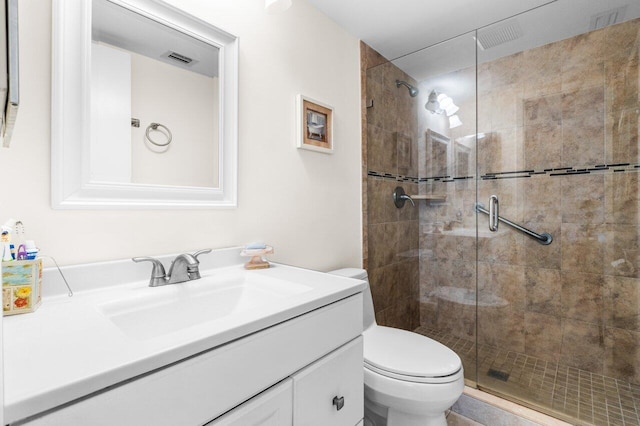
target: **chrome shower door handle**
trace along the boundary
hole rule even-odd
[[[497,232],[499,224],[499,203],[497,195],[491,195],[489,199],[489,230],[492,232]]]

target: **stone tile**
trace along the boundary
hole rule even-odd
[[[523,125],[523,96],[524,92],[522,84],[511,84],[513,85],[503,86],[498,90],[494,90],[491,95],[492,97],[491,124],[494,131],[500,129],[518,127]]]
[[[458,303],[440,298],[438,302],[437,320],[436,322],[438,330],[449,333],[458,338],[474,339],[476,334],[476,309],[474,304],[468,304]]]
[[[374,305],[374,309],[377,315],[378,312],[388,308],[392,304],[400,297],[399,287],[395,285],[396,279],[397,265],[393,264],[375,268],[369,268],[368,275]]]
[[[494,60],[489,63],[489,70],[491,74],[491,86],[494,90],[498,88],[504,89],[504,86],[509,86],[518,83],[522,81],[522,74],[524,55],[522,52]]]
[[[419,290],[419,262],[417,258],[412,260],[405,261],[397,263],[396,278],[395,276],[396,281],[394,285],[398,287],[398,291],[400,295],[400,298],[407,298],[418,301],[420,297]]]
[[[562,90],[565,92],[581,88],[593,86],[602,86],[604,79],[603,60],[606,49],[605,39],[603,31],[594,31],[558,42],[563,52],[562,61],[562,70],[563,86]]]
[[[552,122],[559,123],[562,119],[562,95],[557,93],[556,94],[533,98],[527,98],[524,102],[524,125],[527,126],[539,125]]]
[[[546,361],[559,362],[562,343],[562,326],[560,317],[533,312],[527,312],[525,315],[525,353],[529,356],[534,356]]]
[[[417,260],[419,256],[419,224],[417,220],[412,221],[403,221],[398,223],[398,246],[397,261],[404,261],[413,259]]]
[[[525,268],[526,311],[533,312],[555,316],[561,316],[562,312],[561,297],[562,284],[560,271],[552,269],[532,268]]]
[[[560,179],[562,190],[561,194],[562,218],[562,223],[595,224],[599,224],[604,223],[604,175],[601,174],[597,175],[581,175],[556,177],[552,179]]]
[[[394,263],[398,252],[398,223],[383,223],[381,224],[370,224],[368,238],[368,257],[369,267],[373,269]]]
[[[629,162],[634,163],[640,161],[639,134],[640,136],[640,109],[634,107],[613,112],[607,112],[606,116],[605,131],[605,155],[607,163],[620,163]]]
[[[509,229],[505,229],[489,238],[478,238],[478,259],[483,262],[516,265],[520,265],[524,264],[524,236]]]
[[[427,177],[440,177],[449,175],[449,167],[448,154],[451,142],[448,137],[429,130],[426,134],[427,164]]]
[[[606,239],[606,247],[604,255],[604,274],[609,275],[623,276],[640,278],[640,226],[626,225],[617,225],[608,225]]]
[[[605,87],[606,107],[608,112],[614,112],[630,108],[636,108],[640,105],[640,101],[638,96],[640,81],[640,64],[637,56],[630,59],[615,60],[605,62]]]
[[[405,176],[410,176],[417,177],[417,145],[411,136],[396,131],[395,136],[397,151],[398,174]]]
[[[476,242],[474,236],[465,237],[452,235],[440,234],[438,235],[434,235],[434,241],[435,257],[439,260],[458,260],[475,261],[476,255]]]
[[[478,165],[479,173],[481,174],[521,170],[524,168],[524,132],[522,127],[512,127],[494,131],[478,141]]]
[[[367,184],[368,221],[370,225],[397,221],[399,216],[399,211],[395,206],[392,199],[392,194],[397,182],[371,177],[367,177]]]
[[[563,53],[558,43],[552,43],[532,49],[524,51],[523,70],[524,94],[526,99],[559,93],[562,88],[562,57]]]
[[[453,286],[463,288],[475,288],[476,270],[475,263],[460,259],[456,259],[450,260],[445,260],[437,261],[433,274],[434,279],[438,286]]]
[[[636,224],[640,223],[640,174],[636,173],[614,173],[605,176],[605,202],[606,222],[617,224]]]
[[[607,228],[603,225],[587,225],[564,223],[562,225],[561,245],[562,249],[562,270],[596,274],[603,274],[605,267],[604,263],[605,245],[607,242]]]
[[[604,335],[603,327],[570,319],[562,319],[562,329],[563,337],[561,350],[560,363],[568,366],[577,368],[600,374],[603,374],[603,357],[605,352]]]
[[[486,344],[513,351],[524,352],[524,311],[525,301],[524,268],[518,266],[491,264],[483,262],[478,262],[478,284],[479,298],[488,297],[495,300],[503,299],[507,304],[496,304],[478,307],[478,336],[480,344]]]
[[[606,326],[635,331],[640,331],[640,279],[623,277],[605,276],[606,290],[605,306],[607,322]]]
[[[447,422],[447,426],[481,426],[482,424],[454,412],[451,412],[449,416],[448,416],[446,420]]]
[[[562,256],[564,243],[562,237],[563,229],[559,223],[541,222],[524,222],[525,227],[538,233],[548,233],[553,237],[553,242],[548,245],[542,245],[535,240],[528,237],[524,239],[525,259],[525,265],[529,267],[534,267],[550,269],[561,269],[562,265]]]
[[[525,126],[524,131],[524,150],[525,168],[541,171],[547,168],[563,167],[562,154],[562,128],[561,124],[552,122],[535,125]]]
[[[524,221],[533,222],[546,222],[561,223],[561,208],[562,204],[558,200],[556,194],[561,194],[561,179],[553,178],[544,175],[542,176],[534,176],[523,181],[523,191],[526,195],[524,198]]]
[[[360,46],[361,57],[363,58],[365,63],[365,67],[367,71],[377,68],[381,68],[378,66],[385,63],[389,61],[374,49],[365,43],[361,41]]]
[[[627,60],[634,57],[640,49],[640,17],[626,22],[607,27],[603,30],[605,42],[605,48],[604,57],[608,60]]]
[[[605,154],[605,145],[604,116],[601,114],[597,115],[588,115],[576,118],[568,118],[563,120],[562,125],[562,155],[563,163],[568,166],[591,166],[604,163]]]
[[[562,93],[562,120],[582,118],[584,119],[591,118],[596,119],[604,114],[604,86],[594,88],[592,87]]]
[[[398,169],[397,144],[394,133],[386,131],[381,128],[371,125],[367,125],[367,162],[368,170],[396,174]]]
[[[638,345],[640,338],[640,333],[634,331],[624,330],[616,328],[607,328],[605,331],[605,338],[604,371],[605,375],[636,383],[640,383],[640,351]]]
[[[428,301],[426,302],[420,302],[420,325],[430,328],[437,328],[437,303],[433,301]]]
[[[602,324],[604,316],[604,302],[605,284],[603,275],[585,274],[574,272],[563,272],[561,275],[562,287],[561,294],[562,316],[564,317],[594,324]]]

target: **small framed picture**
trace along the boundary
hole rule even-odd
[[[298,135],[297,140],[297,147],[303,149],[326,153],[330,154],[333,153],[333,109],[332,107],[299,94],[297,97],[298,110],[297,131]]]

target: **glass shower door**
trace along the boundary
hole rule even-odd
[[[478,213],[477,302],[478,387],[578,424],[614,425],[639,424],[640,390],[640,243],[638,142],[640,109],[639,84],[640,20],[630,21],[507,55],[500,55],[500,46],[482,45],[529,23],[545,21],[568,2],[560,1],[478,31],[478,133],[485,136],[478,140],[477,171],[478,202],[487,205],[492,194],[499,198],[499,215],[537,233],[549,233],[554,240],[547,245],[502,222],[496,232],[490,232],[488,215]]]
[[[412,70],[420,91],[418,106],[419,187],[420,195],[427,200],[419,202],[420,306],[420,326],[416,331],[441,342],[455,351],[462,358],[467,383],[475,385],[476,377],[476,217],[474,210],[476,198],[476,58],[474,33],[468,33],[394,61],[400,68]]]

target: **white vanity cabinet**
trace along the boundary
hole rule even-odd
[[[33,426],[108,425],[200,426],[205,424],[219,426],[261,425],[354,426],[363,419],[362,294],[358,293],[255,333],[90,395],[16,424]]]
[[[315,362],[277,385],[267,390],[215,420],[205,426],[310,426],[314,425],[353,426],[357,425],[363,417],[363,375],[362,362],[363,338],[359,337]]]
[[[209,423],[205,426],[289,426],[293,424],[293,391],[292,380],[289,378],[279,384],[267,390],[217,419]]]

